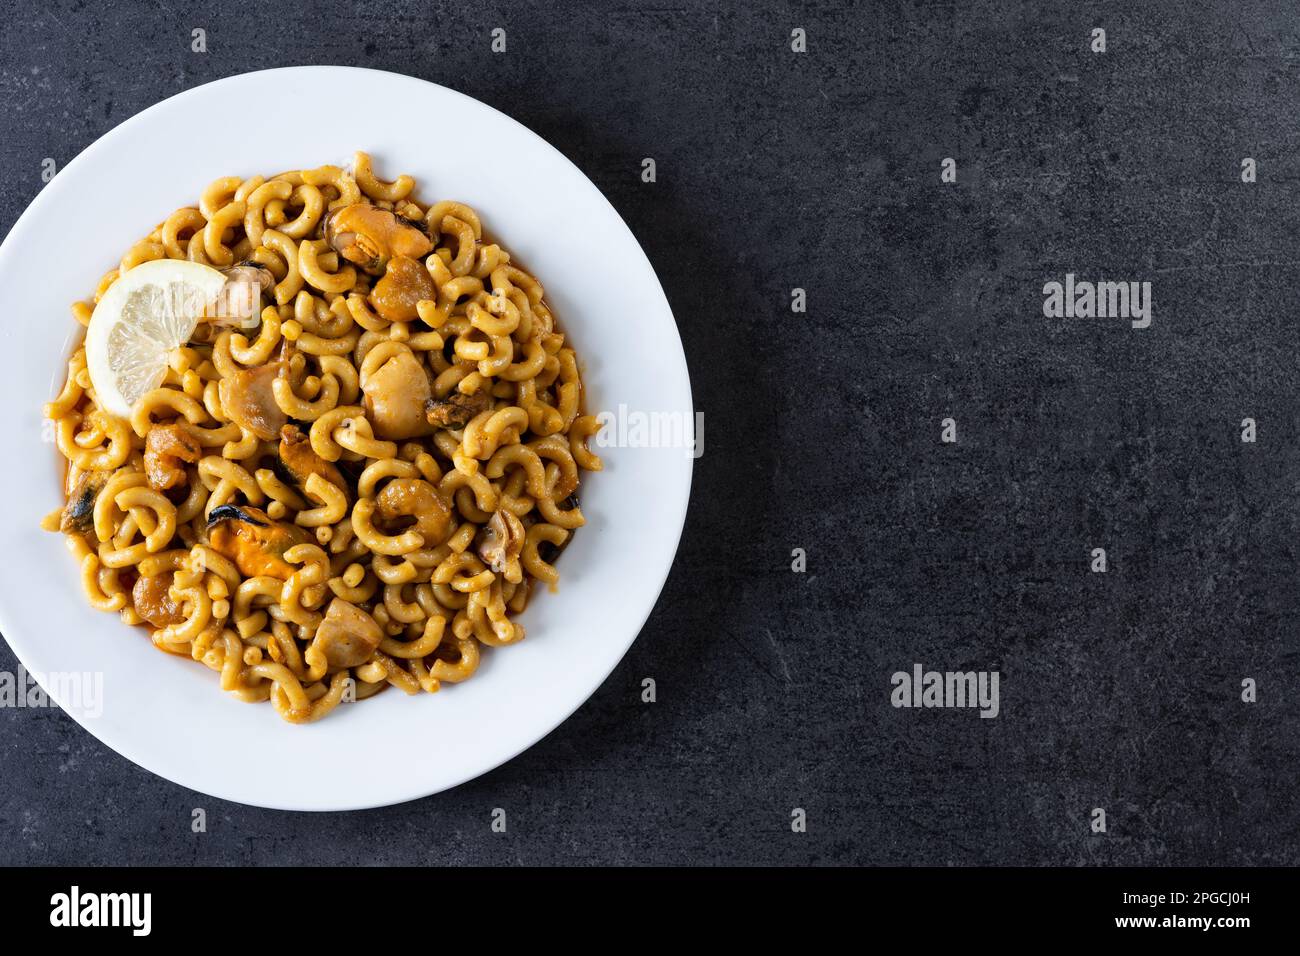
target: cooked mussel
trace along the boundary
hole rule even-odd
[[[300,488],[305,488],[307,480],[312,474],[316,474],[347,492],[348,486],[338,467],[322,458],[314,451],[308,435],[291,422],[280,429],[279,462],[283,467],[283,473]]]
[[[456,389],[442,399],[429,398],[425,404],[426,420],[437,428],[461,429],[476,416],[492,407],[493,399],[491,392],[485,386],[469,396]]]
[[[208,518],[208,534],[210,546],[219,553],[231,559],[246,577],[268,576],[286,580],[296,569],[284,560],[283,554],[296,545],[309,541],[310,537],[304,529],[292,524],[273,520],[262,510],[251,506],[227,504],[214,508]]]
[[[94,508],[98,494],[107,482],[109,476],[104,472],[85,471],[78,476],[69,495],[60,520],[60,530],[64,533],[86,533],[94,528]]]
[[[336,209],[325,221],[325,237],[327,242],[339,255],[373,275],[380,275],[393,257],[423,258],[432,251],[432,242],[419,225],[392,212],[366,203],[357,203]]]

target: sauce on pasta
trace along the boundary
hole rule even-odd
[[[190,341],[171,354],[162,384],[142,395],[124,420],[98,405],[83,345],[72,355],[62,392],[44,408],[67,464],[66,507],[45,518],[44,527],[65,533],[90,605],[148,629],[156,648],[201,662],[218,673],[221,688],[246,701],[268,701],[291,722],[317,721],[343,702],[368,698],[391,685],[413,695],[473,676],[483,647],[516,644],[525,634],[516,620],[538,582],[555,586],[554,556],[585,521],[576,500],[581,471],[602,468],[586,443],[600,425],[584,412],[578,361],[548,307],[540,283],[485,234],[475,210],[459,202],[418,203],[412,177],[379,180],[366,153],[357,153],[352,171],[329,165],[274,175],[216,179],[195,205],[177,210],[127,253],[96,289],[96,303],[122,274],[150,260],[171,259],[203,263],[250,282],[261,299],[248,328],[201,321]],[[87,326],[93,306],[77,302],[73,316]]]

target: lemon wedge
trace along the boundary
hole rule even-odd
[[[120,275],[101,298],[92,315],[86,334],[86,364],[100,406],[112,414],[126,419],[141,396],[162,384],[171,352],[188,341],[202,317],[221,292],[227,278],[217,269],[195,262],[165,259],[145,262]]]

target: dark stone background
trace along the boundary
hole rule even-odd
[[[7,229],[41,187],[41,159],[67,161],[108,129],[165,96],[223,76],[279,65],[338,62],[410,73],[469,93],[526,123],[576,162],[621,211],[653,261],[677,316],[707,434],[680,556],[656,611],[623,665],[573,718],[518,760],[451,792],[394,808],[350,814],[288,814],[226,804],[160,781],[105,748],[58,711],[0,710],[0,861],[23,863],[712,863],[1297,864],[1297,646],[1300,519],[1297,410],[1300,16],[1289,4],[913,3],[586,5],[576,2],[457,5],[425,1],[380,4],[8,4],[0,17],[0,227]],[[1154,282],[1154,325],[1043,319],[1041,285],[1067,273]],[[888,676],[917,662],[939,669],[1001,670],[1002,715],[891,709]],[[1090,548],[1108,549],[1110,573],[1088,573]],[[959,184],[939,184],[943,156],[959,159]],[[493,806],[509,808],[510,833],[489,832]],[[489,55],[489,31],[507,28],[509,53]],[[938,442],[944,416],[958,419],[959,444]],[[1259,419],[1258,444],[1238,440],[1243,416]],[[192,807],[208,808],[209,833],[189,832]],[[808,314],[790,314],[791,288],[808,289]],[[639,703],[642,677],[658,680],[659,703]],[[209,53],[190,53],[191,28],[208,30]],[[1109,833],[1090,833],[1091,808],[1107,809]],[[1094,26],[1108,30],[1108,53],[1088,51]],[[808,574],[790,572],[793,547],[808,549]],[[1244,156],[1259,161],[1258,184],[1238,178]],[[808,808],[808,833],[790,832],[794,806]],[[1259,703],[1240,702],[1241,679],[1259,682]],[[789,51],[794,26],[808,30],[809,52]],[[658,183],[639,181],[644,156],[657,159]]]

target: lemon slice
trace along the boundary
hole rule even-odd
[[[103,295],[92,314],[86,337],[87,366],[99,405],[114,416],[129,417],[138,398],[162,384],[171,351],[189,341],[206,309],[217,299],[227,278],[215,268],[194,262],[164,259],[146,262],[122,274]]]

